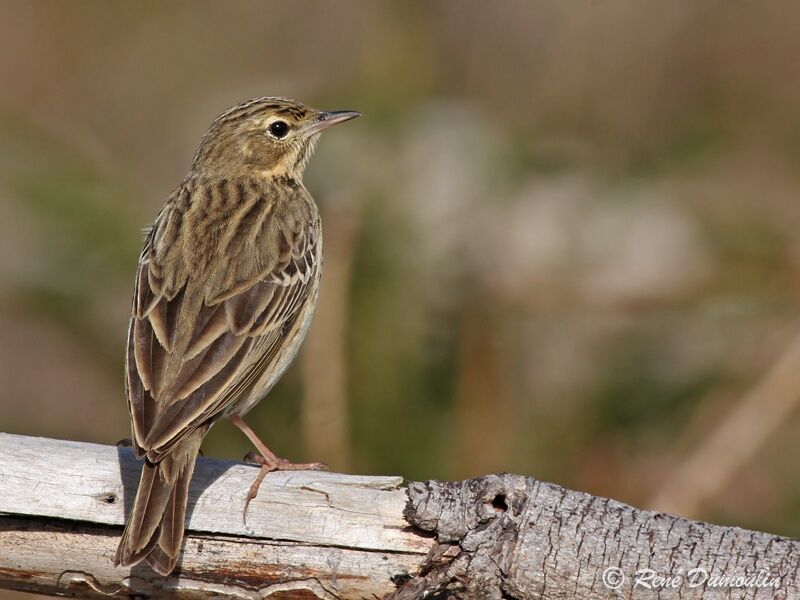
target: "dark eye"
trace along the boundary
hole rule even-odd
[[[268,129],[271,135],[277,138],[281,138],[285,137],[288,132],[289,128],[288,124],[283,121],[275,121],[269,125]]]

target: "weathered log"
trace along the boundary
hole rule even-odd
[[[134,495],[140,468],[129,449],[0,434],[0,588],[91,598],[109,597],[354,598],[463,598],[467,599],[612,598],[800,598],[800,541],[735,528],[721,527],[637,509],[521,476],[494,475],[461,482],[404,483],[400,477],[370,477],[313,472],[270,473],[243,521],[241,509],[257,468],[239,463],[200,458],[190,493],[186,544],[175,573],[163,578],[144,565],[114,569],[111,559]]]

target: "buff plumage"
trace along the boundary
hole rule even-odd
[[[322,237],[318,208],[302,183],[302,173],[322,129],[359,115],[352,112],[321,112],[282,98],[261,98],[236,106],[219,117],[204,136],[189,174],[168,200],[147,235],[138,266],[126,354],[126,391],[131,416],[134,450],[145,462],[136,499],[115,557],[115,564],[130,565],[145,559],[158,573],[169,574],[176,565],[182,543],[188,489],[200,444],[207,430],[224,415],[238,419],[266,395],[293,359],[310,324],[316,300],[321,267]]]

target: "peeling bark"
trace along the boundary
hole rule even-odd
[[[84,598],[206,598],[350,600],[359,598],[501,600],[632,598],[637,599],[800,599],[800,541],[742,529],[717,526],[647,511],[521,476],[502,474],[464,481],[403,484],[399,477],[371,477],[313,472],[289,472],[268,474],[243,523],[242,510],[246,493],[258,469],[252,465],[200,458],[190,492],[186,541],[175,573],[164,578],[143,565],[113,568],[111,560],[133,498],[140,468],[129,449],[0,434],[0,588]],[[750,587],[690,585],[688,570],[704,568],[710,578],[751,576]],[[647,568],[656,576],[680,578],[667,584],[647,578]],[[761,569],[767,579],[754,579]]]
[[[800,541],[768,534],[692,521],[661,513],[642,511],[618,502],[573,491],[525,477],[503,474],[459,482],[410,483],[405,517],[418,528],[435,534],[439,545],[434,549],[419,575],[408,580],[386,599],[400,600],[429,597],[493,600],[636,598],[726,600],[738,598],[786,600],[800,598]],[[740,587],[735,579],[750,576]]]

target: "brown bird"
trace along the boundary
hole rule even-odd
[[[167,201],[147,235],[137,271],[126,353],[126,389],[136,456],[145,459],[137,495],[114,559],[114,565],[133,565],[145,559],[156,572],[166,575],[174,569],[181,549],[189,485],[202,439],[215,422],[226,416],[239,426],[259,449],[262,468],[247,497],[250,501],[267,471],[279,469],[319,468],[320,464],[294,464],[276,457],[240,418],[267,394],[291,363],[309,327],[317,298],[322,256],[322,234],[317,206],[302,182],[303,171],[322,130],[360,115],[352,111],[322,112],[287,99],[268,97],[247,101],[218,116],[202,139],[189,173]]]

